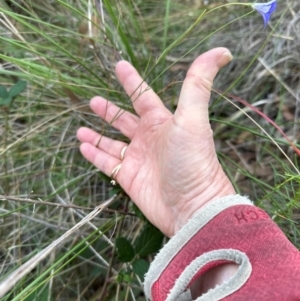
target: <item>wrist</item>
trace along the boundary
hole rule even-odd
[[[224,197],[232,195],[236,195],[236,192],[233,186],[223,171],[222,169],[218,177],[215,177],[211,184],[207,185],[204,190],[199,193],[194,197],[190,199],[190,201],[185,202],[183,207],[177,212],[175,212],[175,216],[174,233],[172,234],[176,234],[203,206],[207,204],[215,201]]]

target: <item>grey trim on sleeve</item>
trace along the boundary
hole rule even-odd
[[[177,301],[188,301],[192,300],[192,298],[190,290],[187,290],[187,291],[180,295],[177,299]]]
[[[237,250],[231,249],[221,249],[205,253],[194,260],[187,266],[180,276],[176,281],[174,286],[171,290],[166,300],[167,301],[177,301],[181,299],[180,295],[186,296],[186,288],[190,282],[200,269],[209,263],[220,260],[226,260],[237,263],[239,266],[239,268],[235,274],[227,281],[222,284],[217,286],[195,300],[196,301],[219,301],[233,293],[242,287],[249,278],[252,271],[252,267],[249,259],[246,254]],[[182,299],[185,300],[192,300],[191,299]]]
[[[230,207],[238,205],[253,205],[253,203],[246,197],[238,195],[231,195],[214,201],[205,205],[197,212],[194,215],[187,223],[184,227],[179,230],[173,238],[161,249],[150,266],[150,268],[145,277],[144,288],[146,296],[152,301],[151,292],[151,288],[153,283],[158,279],[160,275],[165,269],[169,263],[174,257],[193,236],[197,233],[211,220],[220,213]]]

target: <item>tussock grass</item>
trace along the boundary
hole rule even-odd
[[[16,97],[11,107],[0,107],[0,236],[0,281],[5,280],[11,273],[78,223],[95,207],[116,195],[109,211],[103,211],[75,232],[32,269],[2,300],[144,300],[139,277],[132,271],[130,265],[119,262],[114,244],[117,237],[125,237],[132,242],[136,241],[146,222],[119,188],[112,188],[107,177],[101,174],[81,157],[75,135],[76,129],[83,124],[116,139],[125,139],[115,130],[98,119],[88,108],[89,99],[95,95],[101,95],[132,111],[130,101],[118,84],[114,74],[114,64],[121,59],[129,60],[160,95],[169,109],[174,111],[181,84],[188,66],[201,53],[215,46],[228,46],[235,58],[216,78],[215,89],[222,92],[227,91],[247,101],[274,121],[297,146],[299,139],[299,89],[300,63],[299,59],[300,1],[278,1],[278,7],[267,29],[263,30],[262,18],[245,6],[227,6],[208,13],[207,12],[228,2],[219,0],[211,1],[188,0],[184,1],[73,1],[67,0],[45,1],[11,1],[0,3],[0,85],[9,88],[20,79],[27,81],[27,90]],[[262,117],[233,99],[240,110],[217,93],[212,93],[211,119],[220,160],[239,193],[249,195],[258,205],[267,210],[293,243],[299,248],[299,159],[283,136]],[[289,161],[276,146],[274,140],[288,156]],[[259,126],[246,116],[245,111]],[[144,259],[152,260],[151,254]],[[47,202],[59,205],[50,206]]]

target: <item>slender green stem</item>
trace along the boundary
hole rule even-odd
[[[167,42],[168,38],[167,39],[168,34],[169,24],[170,12],[171,0],[166,0],[165,16],[164,21],[164,25],[163,42],[163,48],[161,49],[166,49],[167,46]],[[165,56],[162,61],[162,69],[165,69],[165,65],[166,63]],[[160,89],[161,89],[163,85],[163,81],[162,80]]]

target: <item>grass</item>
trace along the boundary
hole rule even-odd
[[[246,101],[273,120],[297,147],[299,139],[299,21],[296,13],[300,8],[298,1],[278,1],[278,8],[266,30],[259,15],[244,6],[230,5],[210,11],[228,2],[216,0],[205,6],[198,0],[172,1],[84,1],[80,0],[32,1],[0,1],[0,85],[8,89],[19,80],[27,81],[26,90],[12,100],[11,106],[0,106],[0,237],[0,282],[7,278],[10,274],[82,221],[96,207],[112,197],[110,205],[99,208],[102,212],[87,221],[40,261],[35,260],[34,268],[13,287],[1,300],[144,300],[141,283],[143,272],[160,246],[162,237],[149,226],[142,215],[119,188],[112,188],[108,178],[101,174],[80,156],[75,133],[79,126],[85,125],[116,139],[127,139],[95,116],[88,108],[89,99],[95,95],[101,95],[130,110],[131,105],[114,76],[114,65],[121,58],[130,61],[163,99],[170,111],[176,108],[178,94],[188,66],[197,55],[213,47],[222,46],[229,47],[235,59],[220,72],[215,82],[215,90],[232,94]],[[300,248],[299,223],[299,198],[300,192],[299,159],[286,139],[267,120],[233,98],[220,98],[220,94],[212,93],[211,120],[220,161],[239,193],[247,195],[270,214],[296,247]],[[125,238],[134,250],[124,262],[114,245],[119,237]],[[139,245],[150,237],[154,237],[155,243],[142,252]]]

